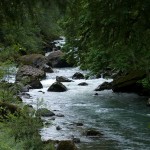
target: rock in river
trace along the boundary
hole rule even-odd
[[[108,82],[105,82],[103,83],[96,88],[95,91],[97,91],[108,90],[112,88],[112,84]]]
[[[99,136],[104,135],[98,131],[94,129],[89,129],[85,131],[85,135],[88,136]]]
[[[82,73],[78,72],[76,72],[72,77],[72,79],[84,79],[84,75]]]
[[[112,83],[112,90],[115,92],[134,92],[139,93],[141,92],[143,88],[141,84],[138,82],[146,77],[146,73],[143,71],[137,70],[133,70],[125,75],[115,78]]]
[[[46,77],[46,76],[45,72],[37,68],[32,67],[32,66],[25,65],[21,67],[20,67],[16,75],[16,81],[21,81],[25,82],[25,80],[40,79],[42,79]]]
[[[82,82],[77,85],[81,86],[85,86],[89,85],[85,82]]]
[[[69,67],[72,65],[70,65],[66,62],[67,61],[63,59],[64,53],[62,51],[58,50],[59,51],[54,51],[49,54],[46,58],[47,60],[47,64],[50,66],[57,68]]]
[[[67,91],[66,85],[65,87],[61,82],[56,82],[52,84],[48,89],[48,91],[55,92],[62,92]]]
[[[44,71],[49,73],[53,73],[53,71],[51,67],[47,65],[47,58],[44,56],[40,54],[28,54],[30,55],[25,55],[20,57],[20,59],[19,64],[24,65],[28,65],[33,67],[38,68]]]
[[[73,81],[65,77],[61,76],[56,76],[56,81],[61,82],[71,82]]]
[[[45,108],[41,108],[36,111],[36,116],[49,117],[56,115],[51,111]]]
[[[40,79],[34,79],[36,80],[32,80],[29,84],[31,87],[29,88],[34,89],[39,89],[43,88],[43,86],[39,80]]]

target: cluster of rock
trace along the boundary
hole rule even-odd
[[[40,81],[46,77],[46,72],[49,73],[53,73],[53,71],[52,67],[57,67],[61,68],[62,67],[66,67],[70,66],[63,58],[64,54],[59,49],[58,51],[54,51],[52,52],[47,56],[41,55],[43,54],[33,54],[21,56],[18,63],[19,67],[18,71],[16,75],[16,83],[17,83],[23,86],[22,87],[21,91],[23,92],[26,92],[33,88],[34,89],[39,89],[43,87]],[[62,80],[61,78],[56,79],[58,80]],[[64,82],[70,82],[68,81],[70,80],[66,81]],[[58,81],[61,82],[63,81]],[[66,79],[62,79],[64,80]]]
[[[51,73],[53,73],[53,67],[57,68],[58,66],[59,68],[66,67],[70,67],[70,65],[66,62],[64,58],[63,59],[64,53],[60,50],[56,50],[58,51],[53,51],[47,56],[45,56],[41,54],[33,54],[21,56],[18,63],[19,67],[19,68],[16,75],[16,83],[20,85],[21,87],[21,92],[28,92],[30,88],[31,89],[38,89],[43,88],[43,87],[40,81],[45,78],[46,78],[46,72]],[[73,82],[73,81],[65,77],[62,76],[56,77],[56,82],[51,85],[48,89],[48,91],[59,92],[63,92],[67,90],[67,88],[60,82]],[[79,72],[78,72],[73,75],[72,79],[84,79],[84,75]],[[85,83],[78,84],[82,86],[88,85]]]
[[[60,82],[73,82],[73,80],[71,80],[65,77],[61,76],[56,76],[56,82],[53,83],[48,89],[48,91],[55,92],[62,92],[67,91],[67,87]],[[84,75],[79,72],[76,72],[72,77],[72,79],[84,79]],[[77,84],[83,86],[89,85],[85,82],[81,82],[83,83]]]
[[[106,89],[107,90],[111,89],[115,92],[123,92],[132,93],[132,92],[140,94],[149,95],[150,95],[150,91],[143,88],[143,87],[140,81],[146,77],[146,73],[142,71],[134,70],[131,71],[125,74],[120,74],[116,75],[113,77],[113,81],[111,83],[105,82],[97,87],[95,90],[96,91],[101,91]]]

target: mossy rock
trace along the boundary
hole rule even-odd
[[[61,76],[56,76],[56,81],[59,82],[71,82],[73,81],[65,77]]]
[[[40,54],[28,54],[30,55],[25,55],[21,57],[20,58],[20,64],[25,65],[30,65],[36,67],[42,66],[42,65],[46,63],[46,57],[44,55]]]
[[[108,90],[112,88],[112,83],[110,82],[111,83],[107,82],[104,82],[98,86],[95,90],[96,91]]]
[[[78,72],[76,72],[72,77],[72,79],[84,79],[84,75],[82,73]]]
[[[0,89],[8,91],[10,91],[11,94],[15,95],[19,93],[21,88],[21,86],[15,83],[10,83],[5,81],[1,81],[3,82],[0,82]]]
[[[142,90],[142,88],[141,84],[138,83],[138,81],[144,78],[145,78],[146,74],[144,71],[136,70],[134,70],[123,76],[121,76],[115,79],[114,80],[112,83],[112,88],[114,92],[137,92],[141,90]]]
[[[36,116],[42,117],[40,116],[45,117],[50,117],[55,115],[53,112],[45,108],[41,108],[36,111]]]
[[[61,141],[58,145],[57,149],[55,150],[78,150],[76,146],[73,141],[67,140],[69,141]]]
[[[25,65],[26,66],[21,66],[18,70],[17,74],[16,75],[16,81],[27,82],[29,82],[33,80],[38,79],[40,80],[45,78],[46,77],[46,73],[43,71],[37,68],[31,66]]]

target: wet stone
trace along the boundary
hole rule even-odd
[[[59,125],[58,127],[57,125],[56,130],[61,130],[62,129]]]

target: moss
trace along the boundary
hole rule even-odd
[[[77,150],[77,148],[73,142],[71,141],[61,141],[58,145],[57,150]]]
[[[112,88],[114,92],[133,92],[140,93],[142,89],[143,89],[142,84],[139,84],[139,80],[143,79],[146,75],[146,73],[144,71],[134,70],[132,71],[127,74],[123,76],[121,76],[115,79],[112,83]]]
[[[20,108],[15,105],[9,103],[3,102],[0,101],[0,118],[4,119],[8,117],[7,116],[11,113],[12,114],[19,114],[20,112]]]
[[[117,85],[118,84],[122,84],[125,83],[126,85],[128,80],[129,84],[137,81],[144,78],[146,76],[145,72],[136,70],[134,71],[132,71],[127,74],[128,75],[122,76],[114,80],[113,84]]]
[[[36,116],[44,116],[45,117],[54,116],[55,114],[49,110],[45,108],[41,108],[36,111]]]

